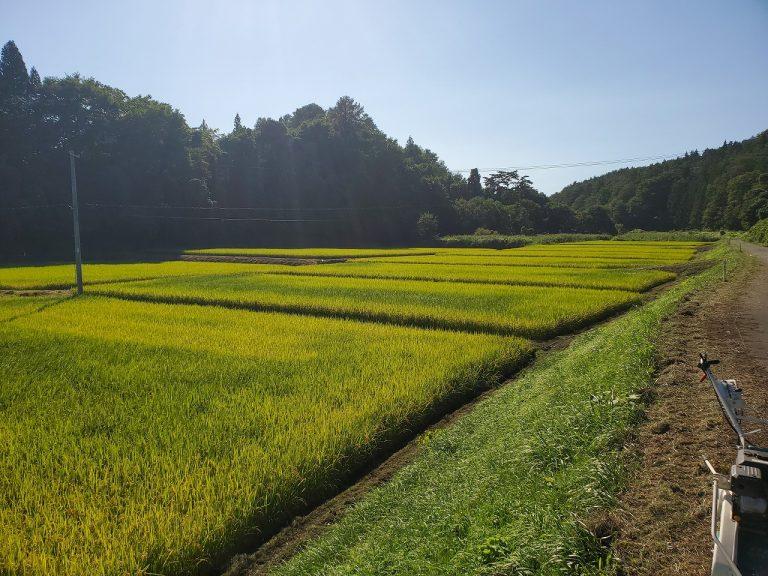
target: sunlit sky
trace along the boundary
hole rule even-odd
[[[0,0],[0,41],[15,40],[29,66],[35,65],[44,77],[78,72],[124,90],[130,95],[149,94],[178,108],[193,126],[205,119],[211,126],[229,132],[235,112],[250,126],[261,116],[278,117],[312,101],[328,108],[343,94],[357,99],[384,132],[404,143],[408,136],[437,153],[451,169],[545,165],[665,155],[722,145],[723,140],[740,140],[768,128],[768,0],[508,1],[295,1],[196,0],[82,1]],[[569,183],[622,166],[614,165],[527,171],[537,187],[549,195]]]

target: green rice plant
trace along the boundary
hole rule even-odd
[[[60,299],[43,309],[0,324],[0,574],[38,574],[70,576],[130,574],[192,574],[207,572],[239,543],[278,528],[297,513],[337,491],[345,480],[449,407],[504,379],[528,358],[532,347],[521,339],[209,307],[139,303],[88,296]],[[35,298],[2,298],[0,310],[28,311]]]
[[[459,264],[481,266],[522,266],[588,268],[646,268],[678,265],[688,260],[673,256],[638,258],[626,258],[619,256],[586,256],[577,254],[546,254],[518,253],[512,250],[503,254],[483,255],[469,255],[442,253],[434,255],[425,255],[379,258],[371,258],[370,261],[409,264]]]
[[[347,259],[358,258],[429,254],[435,253],[435,249],[423,248],[213,248],[209,249],[200,249],[186,250],[184,254],[203,255],[246,256],[252,256],[321,259],[326,258],[343,258]]]
[[[0,294],[0,323],[10,321],[18,317],[34,314],[64,299],[62,295],[53,296],[21,297]]]
[[[107,284],[91,288],[91,292],[132,299],[190,304],[206,304],[258,310],[269,310],[370,320],[409,325],[518,335],[530,338],[541,339],[568,332],[624,309],[638,302],[640,298],[637,294],[625,291],[580,289],[565,287],[541,287],[357,278],[247,274],[234,276],[215,276],[161,279],[117,284]]]
[[[250,264],[207,262],[168,261],[155,263],[103,264],[83,264],[84,283],[88,285],[115,282],[177,276],[190,276],[212,274],[233,274],[251,271]],[[73,287],[75,283],[74,264],[60,265],[9,267],[0,267],[0,289],[64,289]]]
[[[344,263],[302,266],[254,265],[257,272],[304,276],[324,276],[370,278],[382,278],[406,280],[423,280],[470,283],[551,286],[564,286],[642,291],[675,278],[675,273],[657,270],[637,270],[517,266],[480,266],[457,264],[432,265],[428,264],[421,265],[417,264],[403,265],[396,262],[383,262],[357,261]]]
[[[627,245],[617,242],[610,244],[580,244],[532,246],[514,250],[505,250],[500,253],[507,255],[566,256],[577,258],[587,257],[592,258],[613,258],[678,260],[685,261],[693,257],[696,252],[696,246],[641,246],[633,244]]]
[[[502,574],[534,576],[589,575],[615,576],[617,570],[610,551],[592,530],[600,511],[612,506],[628,474],[619,448],[643,409],[639,393],[653,379],[655,338],[661,321],[684,295],[718,279],[718,267],[688,279],[659,298],[609,323],[578,336],[569,347],[546,356],[450,427],[421,436],[421,451],[413,463],[400,470],[390,482],[369,492],[341,520],[286,563],[272,567],[271,576],[306,576],[322,574],[341,576],[385,574],[392,576],[419,574],[454,576]]]

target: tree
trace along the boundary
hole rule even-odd
[[[29,75],[25,64],[21,54],[16,45],[13,41],[8,41],[4,46],[0,55],[0,95],[20,97],[27,93],[29,86]]]
[[[419,217],[417,221],[417,235],[420,239],[425,240],[434,239],[437,235],[439,227],[439,220],[435,215],[429,212],[424,212]]]
[[[328,111],[328,115],[332,129],[338,134],[345,136],[349,136],[356,133],[367,124],[371,123],[362,106],[349,96],[342,96],[337,102],[335,106]]]
[[[238,131],[242,129],[242,125],[241,118],[239,114],[240,113],[236,113],[234,120],[234,131]]]
[[[39,74],[35,67],[32,67],[30,71],[29,78],[29,88],[31,93],[37,94],[41,91],[42,87],[42,82]]]
[[[473,168],[470,172],[469,176],[467,180],[467,197],[470,198],[476,196],[481,196],[483,193],[483,188],[481,182],[481,178],[479,172],[477,168]]]

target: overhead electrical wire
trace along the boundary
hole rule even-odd
[[[47,205],[18,206],[14,207],[0,207],[0,211],[18,211],[22,210],[43,209],[60,208],[64,208],[71,209],[71,206],[68,204],[49,204]]]
[[[285,219],[263,218],[240,218],[218,217],[192,216],[177,216],[155,215],[128,214],[123,216],[135,218],[146,219],[181,220],[210,221],[248,222],[270,222],[289,223],[312,222],[339,222],[347,220],[338,218],[334,219]]]
[[[494,171],[533,170],[541,170],[604,165],[627,163],[655,160],[673,159],[683,156],[683,153],[673,154],[648,156],[629,158],[610,160],[584,161],[580,162],[521,166],[511,166],[499,168],[478,168],[478,170],[483,172]],[[453,171],[460,173],[469,172],[473,169],[461,169]]]
[[[138,209],[180,209],[206,211],[247,211],[288,212],[306,212],[313,211],[326,212],[395,210],[412,208],[419,209],[431,208],[430,206],[412,205],[379,206],[343,207],[307,207],[303,208],[295,207],[282,208],[268,207],[240,207],[196,206],[158,205],[107,204],[91,203],[85,203],[84,206],[88,208],[100,208],[113,209],[121,208]]]

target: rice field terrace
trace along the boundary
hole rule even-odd
[[[552,267],[494,266],[480,266],[469,264],[420,265],[416,264],[403,265],[397,262],[382,262],[357,261],[331,264],[299,266],[265,265],[253,266],[260,273],[308,276],[326,276],[392,279],[497,284],[552,286],[564,286],[642,291],[675,278],[674,274],[667,271]]]
[[[84,266],[85,294],[0,295],[0,574],[111,575],[138,574],[205,574],[216,570],[242,543],[259,541],[311,506],[336,493],[366,467],[452,408],[490,387],[497,386],[530,360],[539,340],[574,331],[643,301],[642,292],[677,277],[661,266],[686,264],[698,246],[687,243],[592,242],[496,251],[469,249],[333,249],[277,250],[284,257],[351,258],[348,262],[299,266],[180,261],[127,264],[93,264]],[[70,265],[0,268],[0,287],[7,290],[40,290],[71,287],[74,275]]]
[[[184,304],[205,304],[245,309],[279,311],[387,322],[417,326],[520,335],[531,338],[542,339],[570,331],[605,317],[638,302],[639,295],[630,291],[581,289],[562,287],[516,286],[357,278],[254,274],[175,278],[109,284],[93,288],[95,293],[129,299]]]
[[[591,256],[587,254],[583,254],[574,249],[575,254],[566,254],[506,253],[487,255],[440,254],[393,257],[370,257],[368,261],[408,264],[467,264],[477,266],[536,266],[578,268],[630,268],[637,269],[679,265],[689,260],[691,256],[666,253],[652,257],[626,257],[621,255],[599,256]]]
[[[253,526],[265,527],[332,490],[343,476],[439,406],[497,382],[523,362],[531,348],[524,340],[276,314],[246,314],[215,307],[192,307],[128,302],[88,296],[63,299],[39,312],[1,323],[0,458],[0,572],[72,574],[186,573],[242,537]],[[16,309],[19,300],[0,299],[0,310]]]
[[[426,255],[435,253],[435,249],[414,248],[392,249],[383,248],[379,249],[329,248],[289,248],[285,249],[277,248],[213,248],[211,249],[200,249],[186,250],[184,254],[199,255],[242,256],[285,258],[310,258],[314,259],[333,258],[359,258],[416,255]]]
[[[83,264],[83,272],[84,284],[96,284],[168,277],[245,273],[253,270],[249,265],[236,263],[202,262],[166,261],[168,262],[116,264]],[[73,265],[29,266],[0,268],[0,289],[13,290],[40,289],[59,289],[72,288],[74,281]]]

